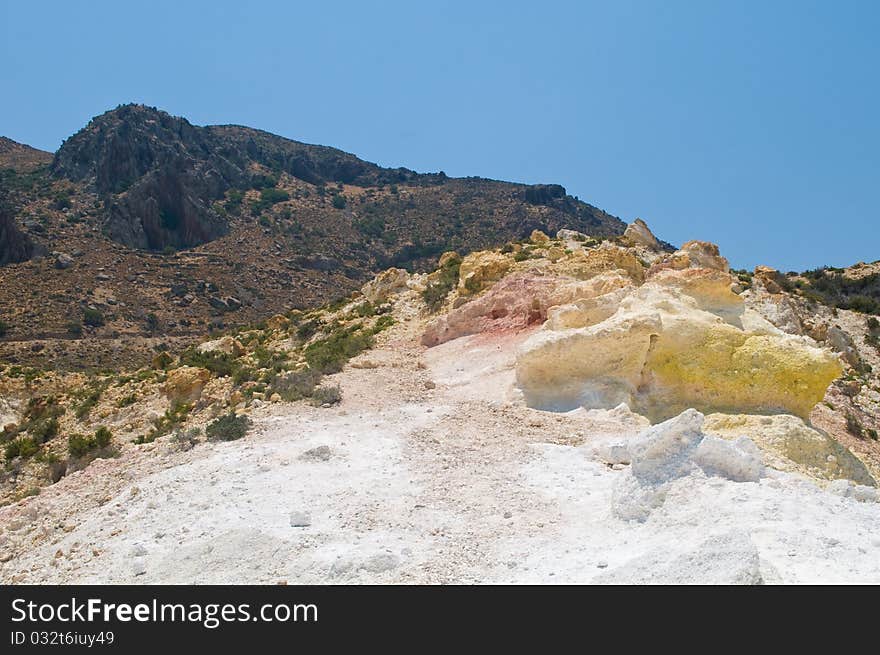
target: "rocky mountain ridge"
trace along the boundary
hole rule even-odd
[[[527,235],[535,228],[553,232],[567,225],[598,237],[622,234],[625,225],[616,218],[570,196],[558,185],[527,185],[382,168],[336,149],[299,143],[250,128],[231,126],[199,127],[148,106],[124,105],[95,119],[66,141],[47,167],[44,152],[25,168],[0,158],[0,183],[13,217],[4,219],[4,248],[9,265],[0,272],[0,317],[9,327],[0,342],[0,356],[15,362],[42,364],[53,360],[66,367],[100,367],[121,357],[133,363],[147,361],[155,339],[191,339],[211,329],[254,322],[276,312],[312,306],[347,294],[390,264],[415,270],[430,267],[442,251],[491,248]]]

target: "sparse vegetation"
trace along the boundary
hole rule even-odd
[[[94,451],[105,449],[110,445],[112,437],[111,431],[106,426],[100,426],[92,436],[86,436],[79,434],[71,434],[68,438],[68,450],[71,456],[76,458],[83,457]]]
[[[105,325],[105,317],[101,311],[90,307],[83,308],[83,315],[82,324],[92,327],[99,327]]]
[[[241,439],[246,435],[252,423],[249,417],[242,415],[236,415],[234,411],[227,414],[216,419],[207,426],[205,432],[209,440],[216,441],[229,441]]]
[[[312,403],[317,406],[332,405],[341,402],[342,396],[339,386],[331,386],[322,386],[315,389],[312,394]]]
[[[304,357],[310,368],[325,374],[338,372],[350,358],[369,348],[373,345],[372,335],[363,331],[359,325],[337,328],[327,337],[315,340],[304,349]]]
[[[424,301],[432,311],[437,311],[442,305],[447,296],[455,287],[458,283],[461,260],[458,256],[450,257],[438,271],[436,279],[428,284],[422,295]]]

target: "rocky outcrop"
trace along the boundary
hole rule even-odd
[[[660,244],[645,222],[641,219],[637,218],[634,222],[628,225],[623,235],[623,240],[627,243],[634,246],[641,246],[653,250],[660,249]]]
[[[198,401],[206,384],[211,378],[211,373],[206,369],[188,366],[184,366],[171,370],[168,374],[164,387],[165,394],[171,403],[190,403]]]
[[[458,294],[462,296],[475,294],[487,288],[494,282],[500,279],[511,268],[513,261],[505,255],[491,251],[480,251],[469,254],[462,259],[459,271]]]
[[[806,425],[800,418],[788,415],[761,416],[747,415],[729,415],[716,413],[707,416],[702,428],[706,433],[729,439],[735,439],[744,436],[750,437],[763,452],[766,464],[780,470],[800,473],[814,478],[827,480],[846,479],[861,485],[875,486],[875,481],[864,464],[845,447],[824,433]]]
[[[812,407],[821,400],[829,383],[842,373],[837,357],[803,339],[783,334],[766,321],[745,311],[742,300],[730,291],[730,278],[720,270],[717,249],[700,246],[692,251],[698,253],[691,262],[708,253],[713,268],[657,271],[649,281],[626,295],[612,315],[587,305],[580,327],[564,328],[575,321],[576,309],[568,308],[566,322],[551,324],[525,341],[517,358],[517,382],[529,405],[543,409],[568,410],[581,406],[589,408],[611,408],[623,402],[654,420],[670,417],[692,406],[702,411],[722,411],[740,413],[784,412],[807,418]]]
[[[612,497],[612,511],[619,519],[644,521],[656,509],[663,505],[670,484],[678,479],[699,471],[709,476],[715,476],[736,482],[755,482],[763,476],[764,468],[759,450],[750,439],[744,437],[731,442],[703,433],[704,416],[700,412],[690,409],[671,419],[647,429],[638,436],[618,444],[617,456],[630,464],[629,469],[615,481]]]
[[[14,218],[13,212],[6,203],[5,198],[0,195],[0,266],[25,261],[31,258],[34,253],[34,245],[30,238],[20,230]]]
[[[527,272],[509,274],[491,287],[487,292],[439,316],[428,325],[422,339],[423,345],[434,346],[462,336],[492,331],[517,330],[536,325],[547,319],[558,321],[570,320],[563,315],[572,302],[586,303],[593,299],[599,304],[603,298],[632,284],[629,278],[616,273],[607,273],[588,280],[580,280],[554,275],[537,275]]]
[[[409,279],[409,274],[406,270],[398,268],[389,268],[378,275],[363,286],[361,291],[365,299],[375,304],[383,303],[393,294],[407,287],[407,283]]]
[[[231,336],[226,335],[220,338],[199,344],[196,349],[200,353],[213,353],[229,355],[234,357],[238,357],[244,353],[244,347],[238,340]]]

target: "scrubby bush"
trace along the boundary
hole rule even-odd
[[[252,424],[250,418],[244,415],[236,415],[234,411],[227,414],[216,419],[207,426],[205,431],[209,440],[216,441],[228,441],[237,440],[243,438]]]
[[[312,401],[315,406],[333,405],[341,402],[342,398],[341,389],[337,386],[321,386],[314,389],[312,396]]]
[[[185,430],[178,429],[173,432],[171,439],[171,443],[177,450],[184,451],[190,450],[197,444],[201,431],[199,428],[195,427]]]
[[[422,293],[423,299],[428,306],[433,311],[437,311],[443,303],[447,296],[455,287],[458,283],[461,263],[461,259],[457,257],[453,257],[448,260],[440,270],[435,280],[430,283]]]
[[[16,457],[26,458],[32,456],[39,450],[39,446],[35,440],[31,437],[19,437],[7,443],[4,450],[5,460],[10,461]]]
[[[110,445],[112,437],[111,431],[106,426],[100,426],[92,436],[87,436],[80,434],[71,434],[68,438],[68,451],[72,457],[82,457],[94,451],[105,449]]]
[[[10,325],[6,322],[2,320],[0,320],[0,338],[4,337],[9,331],[10,329]]]
[[[181,355],[181,364],[203,368],[208,370],[218,377],[226,377],[234,374],[237,369],[240,365],[232,355],[226,353],[216,352],[199,352],[194,346],[185,350]]]
[[[846,428],[848,432],[854,436],[861,438],[864,434],[863,426],[857,416],[851,412],[847,412],[846,417]]]
[[[277,393],[284,401],[291,402],[312,396],[316,386],[321,378],[321,374],[310,368],[305,368],[299,370],[287,372],[274,378],[269,387],[269,394]]]
[[[310,368],[321,373],[334,373],[342,370],[343,365],[352,357],[373,346],[373,339],[371,335],[362,331],[359,327],[352,326],[344,328],[338,328],[327,337],[315,340],[304,349],[304,357]]]
[[[105,325],[105,318],[102,312],[96,309],[90,308],[83,308],[83,324],[92,327],[99,327]]]
[[[335,194],[332,198],[332,206],[337,209],[345,209],[347,202],[345,196],[339,194]]]

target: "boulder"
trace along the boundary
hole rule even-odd
[[[273,330],[283,330],[290,326],[290,321],[285,315],[277,314],[273,316],[266,320],[266,325],[268,329]]]
[[[542,231],[535,228],[531,233],[529,238],[530,242],[536,245],[543,245],[547,244],[550,240],[549,236]]]
[[[74,265],[74,260],[72,256],[66,253],[60,252],[56,252],[58,253],[53,253],[55,258],[54,263],[55,268],[62,270],[70,268]]]
[[[397,292],[407,288],[407,283],[409,279],[409,274],[406,270],[398,268],[390,268],[377,275],[363,286],[361,291],[366,299],[372,303],[377,304],[384,302],[392,295]]]
[[[217,353],[229,355],[236,357],[241,356],[244,352],[244,348],[242,344],[233,337],[228,335],[217,339],[205,342],[197,346],[196,350],[200,353]]]
[[[689,268],[706,268],[718,270],[726,273],[730,270],[727,259],[721,256],[717,244],[697,240],[687,242],[664,262],[658,265],[661,268],[672,268],[678,270]]]
[[[642,264],[630,250],[615,245],[609,242],[604,242],[598,246],[585,250],[577,250],[560,264],[559,272],[580,279],[587,279],[606,272],[620,272],[636,282],[642,282],[645,277],[645,270]]]
[[[189,403],[198,401],[206,384],[211,377],[210,371],[199,367],[183,366],[168,372],[164,388],[165,395],[172,403],[181,402]]]

